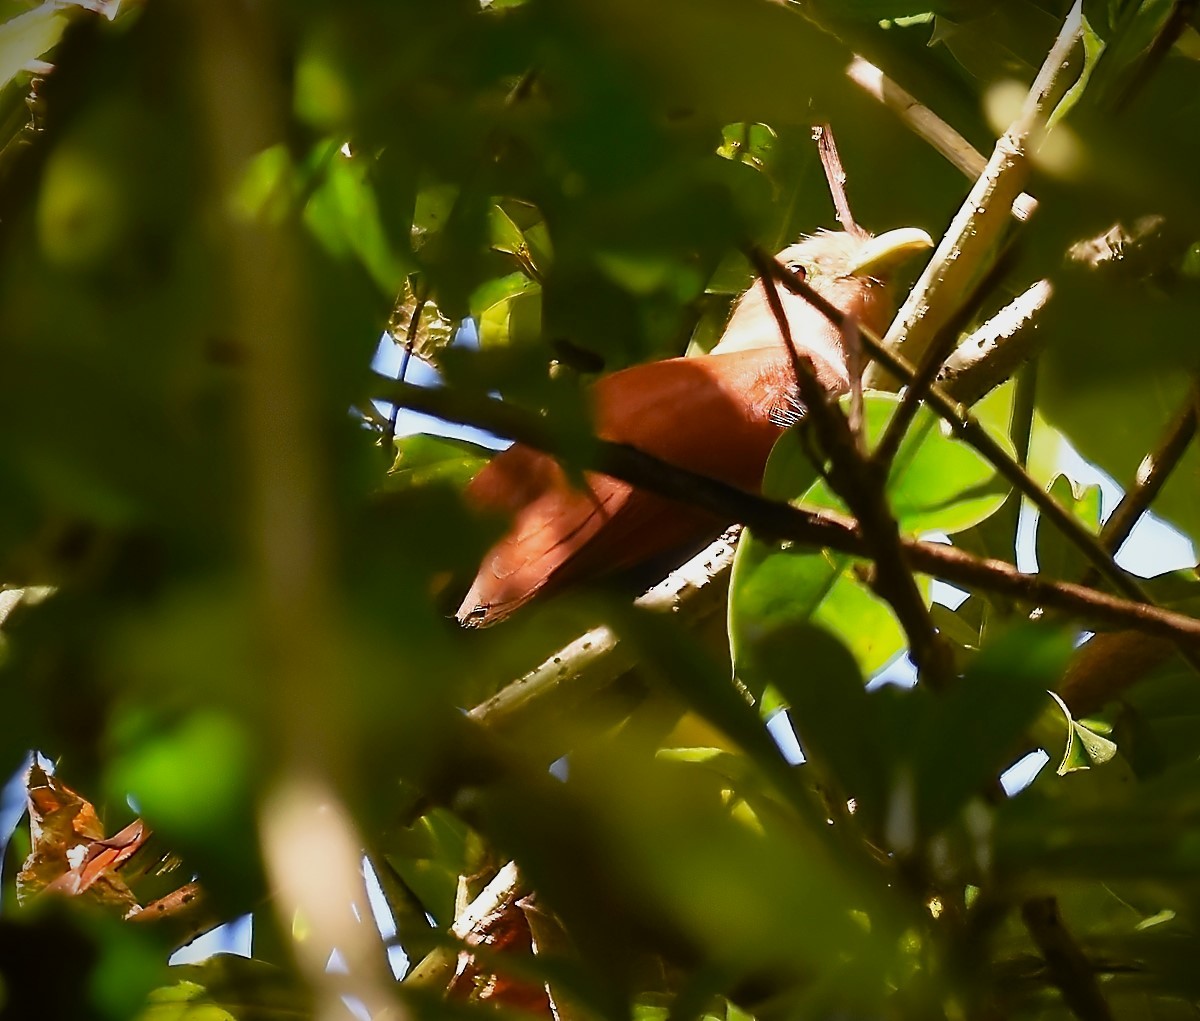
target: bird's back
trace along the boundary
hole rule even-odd
[[[726,523],[706,513],[597,473],[584,473],[585,489],[572,486],[561,468],[548,456],[517,444],[495,457],[466,489],[469,503],[482,510],[514,514],[511,530],[485,555],[474,583],[457,614],[462,623],[482,627],[503,619],[544,589],[629,568],[664,550],[695,541]],[[629,368],[598,380],[592,391],[597,434],[603,439],[632,446],[675,465],[748,490],[758,490],[767,455],[797,406],[790,362],[781,346],[691,358],[678,358]]]

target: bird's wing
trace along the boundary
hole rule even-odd
[[[572,486],[562,469],[548,456],[515,444],[485,467],[468,488],[467,497],[477,507],[513,514],[512,528],[486,554],[475,579],[456,616],[466,625],[485,626],[507,617],[545,587],[623,570],[724,524],[709,515],[600,474],[585,473],[586,490]],[[629,368],[599,381],[594,389],[598,435],[611,441],[631,444],[662,459],[749,488],[757,487],[769,448],[781,430],[771,419],[771,409],[788,387],[787,363],[781,352],[740,352],[736,354],[672,360]]]
[[[465,497],[468,503],[478,511],[512,515],[550,490],[564,483],[564,474],[558,464],[545,454],[518,443],[495,455],[475,476],[466,488]]]
[[[636,493],[630,485],[603,475],[586,474],[586,490],[572,487],[559,467],[547,456],[522,448],[518,462],[536,470],[542,483],[528,503],[504,508],[516,512],[511,529],[486,554],[475,579],[456,615],[462,623],[472,626],[486,626],[504,619],[556,578],[573,557],[589,545],[601,531],[626,517],[621,512]],[[480,485],[484,493],[501,484],[490,478]],[[504,464],[497,469],[506,474],[513,465]],[[548,472],[542,460],[553,470]]]

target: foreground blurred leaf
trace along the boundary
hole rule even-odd
[[[137,1017],[137,1021],[283,1021],[287,1019],[305,1019],[313,1016],[309,999],[293,978],[283,971],[265,963],[220,953],[200,964],[174,966],[168,975],[175,981],[152,992],[146,1007]]]
[[[5,85],[53,47],[70,21],[70,5],[60,6],[48,3],[14,17],[0,25],[0,88]]]

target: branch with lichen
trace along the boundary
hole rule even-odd
[[[1047,120],[1052,101],[1062,89],[1062,74],[1082,33],[1081,3],[1075,2],[1027,95],[1019,117],[999,139],[982,175],[975,182],[930,261],[883,338],[884,344],[917,364],[917,381],[931,380],[956,339],[946,328],[956,313],[962,295],[972,294],[998,256],[1013,204],[1021,194],[1029,173],[1028,148]],[[883,365],[877,364],[868,369],[866,384],[880,388],[896,384]],[[918,391],[908,400],[915,401],[924,395]],[[898,416],[907,414],[902,403]]]
[[[1039,334],[1030,327],[1035,317],[1046,305],[1053,293],[1053,287],[1048,280],[1042,279],[1035,282],[960,343],[944,362],[938,372],[937,383],[943,389],[953,393],[958,400],[968,405],[973,404],[1014,374],[1021,365],[1035,354],[1039,343]]]

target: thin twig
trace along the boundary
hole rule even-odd
[[[847,177],[837,149],[831,126],[825,123],[813,127],[813,138],[817,143],[819,155],[834,205],[837,219],[842,225],[845,231],[857,237],[863,237],[866,233],[855,221],[849,203],[846,187]]]
[[[1015,449],[1018,462],[1024,470],[1027,466],[1036,407],[1037,363],[1033,362],[1023,368],[1016,378],[1009,428],[1009,435]],[[1003,519],[1010,544],[1007,549],[1016,550],[1023,498],[1019,491],[1014,490],[1013,497],[998,513],[1005,515]]]
[[[939,637],[927,606],[903,554],[898,526],[885,495],[887,472],[860,454],[858,444],[847,419],[818,380],[810,358],[796,349],[771,266],[775,261],[756,248],[748,253],[761,279],[771,312],[790,354],[799,390],[822,448],[829,461],[826,480],[856,518],[875,565],[873,588],[891,605],[907,637],[913,661],[934,687],[943,688],[949,681],[950,663],[948,649]]]
[[[852,315],[846,317],[840,328],[843,345],[847,353],[848,370],[850,393],[849,426],[854,439],[858,456],[865,459],[868,451],[865,423],[864,396],[862,377],[865,366],[862,344],[856,318]]]
[[[414,348],[420,322],[427,300],[423,295],[414,294],[415,304],[406,331],[404,347],[396,378],[403,383],[405,379]],[[383,438],[384,444],[389,447],[394,443],[396,436],[396,427],[400,409],[399,405],[393,405],[389,417],[386,432]]]
[[[1154,73],[1191,21],[1198,5],[1198,0],[1175,0],[1173,7],[1143,58],[1121,93],[1113,104],[1113,112],[1120,112],[1129,104]]]
[[[567,460],[583,468],[619,478],[641,488],[746,524],[766,540],[791,541],[863,557],[868,552],[856,523],[841,515],[807,510],[757,495],[677,467],[627,445],[595,440],[584,456],[538,416],[485,396],[467,397],[448,388],[424,388],[379,377],[370,395],[381,400],[396,401],[413,410],[502,435]],[[1118,598],[1080,585],[1053,581],[1024,573],[1006,562],[976,557],[946,544],[901,539],[905,557],[913,569],[962,586],[1003,593],[1029,604],[1040,604],[1074,614],[1087,623],[1120,626],[1168,637],[1185,647],[1200,647],[1200,619],[1159,608],[1151,604]]]
[[[1097,542],[1111,555],[1115,555],[1126,540],[1139,519],[1149,507],[1182,457],[1195,433],[1197,413],[1195,400],[1200,391],[1200,386],[1193,385],[1185,406],[1180,411],[1155,450],[1146,455],[1139,467],[1134,482],[1101,530]],[[1180,650],[1186,661],[1200,672],[1200,650]],[[1081,584],[1090,585],[1094,583],[1096,572],[1094,567],[1090,567],[1081,578]],[[1141,676],[1135,675],[1129,683]]]
[[[1100,543],[1114,555],[1123,544],[1142,515],[1149,507],[1179,462],[1196,432],[1196,408],[1193,396],[1190,392],[1186,404],[1179,412],[1154,450],[1145,456],[1136,473],[1134,484],[1130,487],[1101,530]]]
[[[929,144],[968,178],[974,180],[982,174],[988,161],[971,143],[944,120],[889,78],[877,67],[860,56],[856,56],[847,70],[848,77],[898,116],[912,131]],[[1028,220],[1037,209],[1037,199],[1023,191],[1013,203],[1012,214],[1020,221]]]
[[[837,218],[847,232],[864,239],[868,234],[854,219],[847,192],[847,176],[837,148],[832,128],[827,122],[813,127],[813,136],[817,143],[819,156],[835,208]],[[866,451],[866,440],[862,434],[863,412],[862,372],[864,368],[861,348],[853,319],[846,319],[840,328],[847,356],[851,403],[848,422],[851,435],[854,441],[856,458],[861,459]]]

